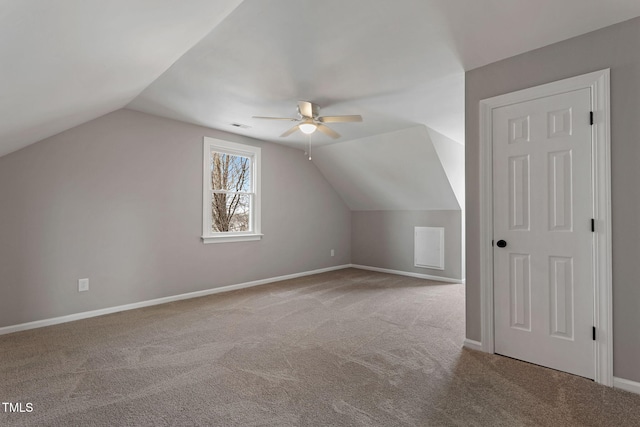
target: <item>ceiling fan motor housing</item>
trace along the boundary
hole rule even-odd
[[[299,102],[297,109],[299,114],[302,118],[309,117],[316,119],[319,115],[319,106],[316,104],[309,102],[302,101],[302,102]],[[310,112],[306,111],[301,111],[301,105],[303,102],[308,105],[312,106],[311,107],[311,115],[306,115]]]

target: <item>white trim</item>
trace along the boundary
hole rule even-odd
[[[202,207],[203,211],[202,219],[203,223],[201,238],[204,244],[215,243],[223,243],[261,240],[262,236],[261,231],[261,148],[256,146],[241,144],[204,136],[203,141],[203,203]],[[228,233],[224,232],[216,233],[211,232],[212,225],[211,210],[211,189],[210,158],[212,149],[219,152],[251,158],[251,165],[252,193],[242,193],[252,195],[250,214],[250,232]]]
[[[492,144],[492,110],[507,105],[588,87],[591,91],[595,125],[592,127],[593,145],[594,211],[596,222],[596,231],[594,239],[594,322],[597,329],[597,339],[595,343],[595,368],[594,381],[610,387],[613,383],[612,303],[611,216],[610,125],[609,86],[610,70],[606,69],[587,74],[487,99],[480,101],[480,243],[481,328],[482,350],[489,353],[494,353],[493,296],[493,253],[491,243],[493,237]]]
[[[473,350],[479,351],[483,351],[482,347],[482,343],[474,340],[471,340],[467,338],[465,338],[463,345],[463,347]]]
[[[621,378],[613,377],[613,387],[637,394],[640,394],[640,382],[637,382]]]
[[[168,303],[188,299],[195,298],[272,283],[316,274],[350,268],[354,268],[427,279],[455,283],[460,283],[459,280],[421,274],[350,264],[335,266],[281,276],[203,290],[133,303],[129,304],[90,311],[14,325],[0,327],[0,335],[40,328],[89,318]]]
[[[125,311],[162,304],[236,290],[252,287],[275,282],[297,278],[321,273],[349,268],[351,265],[341,265],[319,269],[264,279],[233,285],[225,286],[182,294],[113,307],[79,313],[47,319],[3,327],[0,328],[0,335],[33,329],[79,320]]]
[[[246,241],[250,241],[259,240],[262,238],[263,234],[248,233],[250,234],[238,234],[220,235],[204,236],[200,236],[204,244],[219,243],[224,243]]]
[[[450,283],[461,283],[461,280],[452,278],[437,276],[430,275],[418,273],[408,272],[383,268],[368,266],[353,264],[349,267],[365,270],[380,272],[398,275],[411,277],[445,282]]]

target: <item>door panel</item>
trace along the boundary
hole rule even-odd
[[[549,153],[548,167],[549,171],[549,193],[551,200],[549,204],[549,217],[550,231],[572,231],[572,203],[573,199],[572,194],[572,151],[560,151]]]
[[[509,194],[510,202],[508,208],[510,212],[510,230],[529,230],[530,226],[530,221],[529,172],[530,157],[527,155],[522,156],[509,157]]]
[[[591,335],[593,323],[593,276],[592,255],[593,237],[590,229],[593,207],[591,172],[591,127],[588,120],[591,107],[591,90],[587,88],[493,109],[493,144],[494,238],[506,240],[507,247],[494,247],[494,304],[495,352],[501,354],[590,378],[594,377],[594,346]]]
[[[551,316],[550,323],[552,336],[570,339],[573,339],[574,322],[573,313],[574,309],[573,304],[574,300],[573,293],[574,286],[573,273],[573,258],[563,257],[550,257],[550,311]]]
[[[510,286],[511,318],[511,326],[514,328],[529,331],[531,330],[531,301],[530,272],[530,255],[518,254],[510,253],[510,275],[509,282]]]

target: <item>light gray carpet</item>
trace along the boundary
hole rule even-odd
[[[0,425],[113,426],[413,426],[444,425],[511,426],[544,425],[640,426],[640,396],[600,386],[588,380],[502,357],[462,349],[464,333],[464,287],[351,269],[347,269],[243,290],[74,322],[0,337],[0,402],[33,402],[34,411],[27,414],[6,414],[0,409]]]

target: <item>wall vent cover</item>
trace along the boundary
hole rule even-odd
[[[414,267],[442,270],[444,270],[444,233],[445,229],[442,227],[415,227],[414,238]]]

